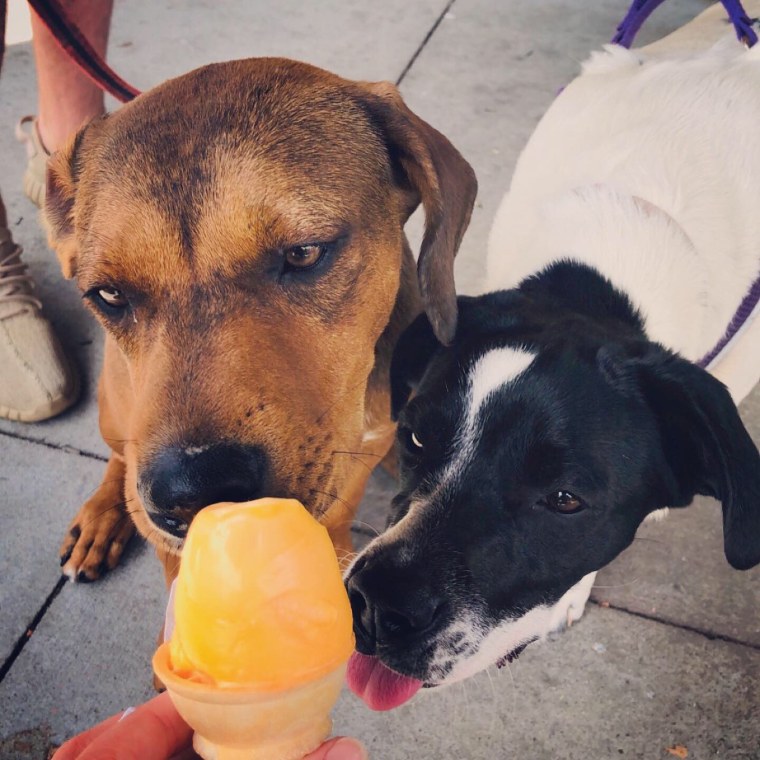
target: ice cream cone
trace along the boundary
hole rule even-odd
[[[154,671],[166,687],[180,715],[195,731],[193,742],[194,749],[205,760],[299,760],[319,746],[330,733],[332,725],[330,712],[338,698],[345,675],[346,665],[341,665],[324,676],[291,689],[280,691],[219,688],[212,685],[179,677],[170,667],[169,644],[163,643],[152,658]]]

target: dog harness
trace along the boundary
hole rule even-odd
[[[617,28],[616,33],[610,42],[629,48],[642,25],[656,8],[664,2],[664,0],[633,0],[632,4],[623,20]],[[734,27],[738,38],[749,49],[757,43],[758,37],[753,27],[759,20],[749,18],[740,0],[721,0],[730,20]]]
[[[735,312],[723,336],[712,350],[696,363],[702,368],[706,368],[714,362],[751,321],[760,301],[760,272]],[[611,42],[629,49],[638,31],[651,14],[665,0],[633,0],[625,17],[618,27]],[[740,0],[721,0],[724,7],[735,30],[738,40],[748,48],[753,47],[759,40],[754,27],[758,20],[749,18]]]

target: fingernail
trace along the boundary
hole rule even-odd
[[[327,760],[368,760],[368,756],[366,750],[362,744],[353,739],[344,737],[337,740],[330,748],[324,757]]]

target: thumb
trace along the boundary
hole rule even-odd
[[[304,758],[304,760],[368,760],[368,756],[366,750],[361,743],[352,738],[346,737],[337,737],[323,744],[316,750]]]

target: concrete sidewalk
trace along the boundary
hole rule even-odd
[[[723,559],[720,508],[705,499],[662,524],[646,526],[631,549],[601,575],[584,620],[552,644],[530,650],[508,670],[492,671],[446,691],[427,693],[395,712],[375,715],[346,693],[336,711],[336,730],[361,737],[375,760],[411,758],[544,759],[672,758],[667,749],[683,744],[693,759],[760,759],[760,571],[733,572]],[[109,57],[111,64],[126,79],[142,89],[209,61],[256,55],[280,55],[305,60],[351,78],[398,80],[409,106],[448,136],[474,166],[482,189],[456,268],[460,291],[471,292],[480,286],[487,232],[497,204],[507,186],[518,152],[560,85],[572,78],[588,51],[607,40],[626,9],[627,0],[462,0],[277,2],[117,1]],[[16,118],[35,111],[34,71],[30,45],[20,44],[8,48],[0,88],[0,183],[16,239],[23,244],[50,316],[88,378],[83,400],[72,412],[40,425],[0,424],[0,661],[11,665],[0,687],[0,758],[44,758],[48,746],[151,694],[150,659],[166,601],[161,570],[150,549],[136,542],[121,567],[94,585],[59,584],[57,548],[70,519],[101,478],[106,451],[98,433],[94,387],[101,360],[101,332],[82,307],[73,284],[63,281],[37,222],[37,213],[20,191],[25,156],[12,137]],[[657,39],[704,8],[701,0],[671,0],[653,18],[641,39]],[[362,508],[361,519],[379,527],[394,483],[378,474]],[[741,409],[755,441],[760,440],[760,393],[757,388]],[[366,541],[368,530],[359,528],[356,542]]]

